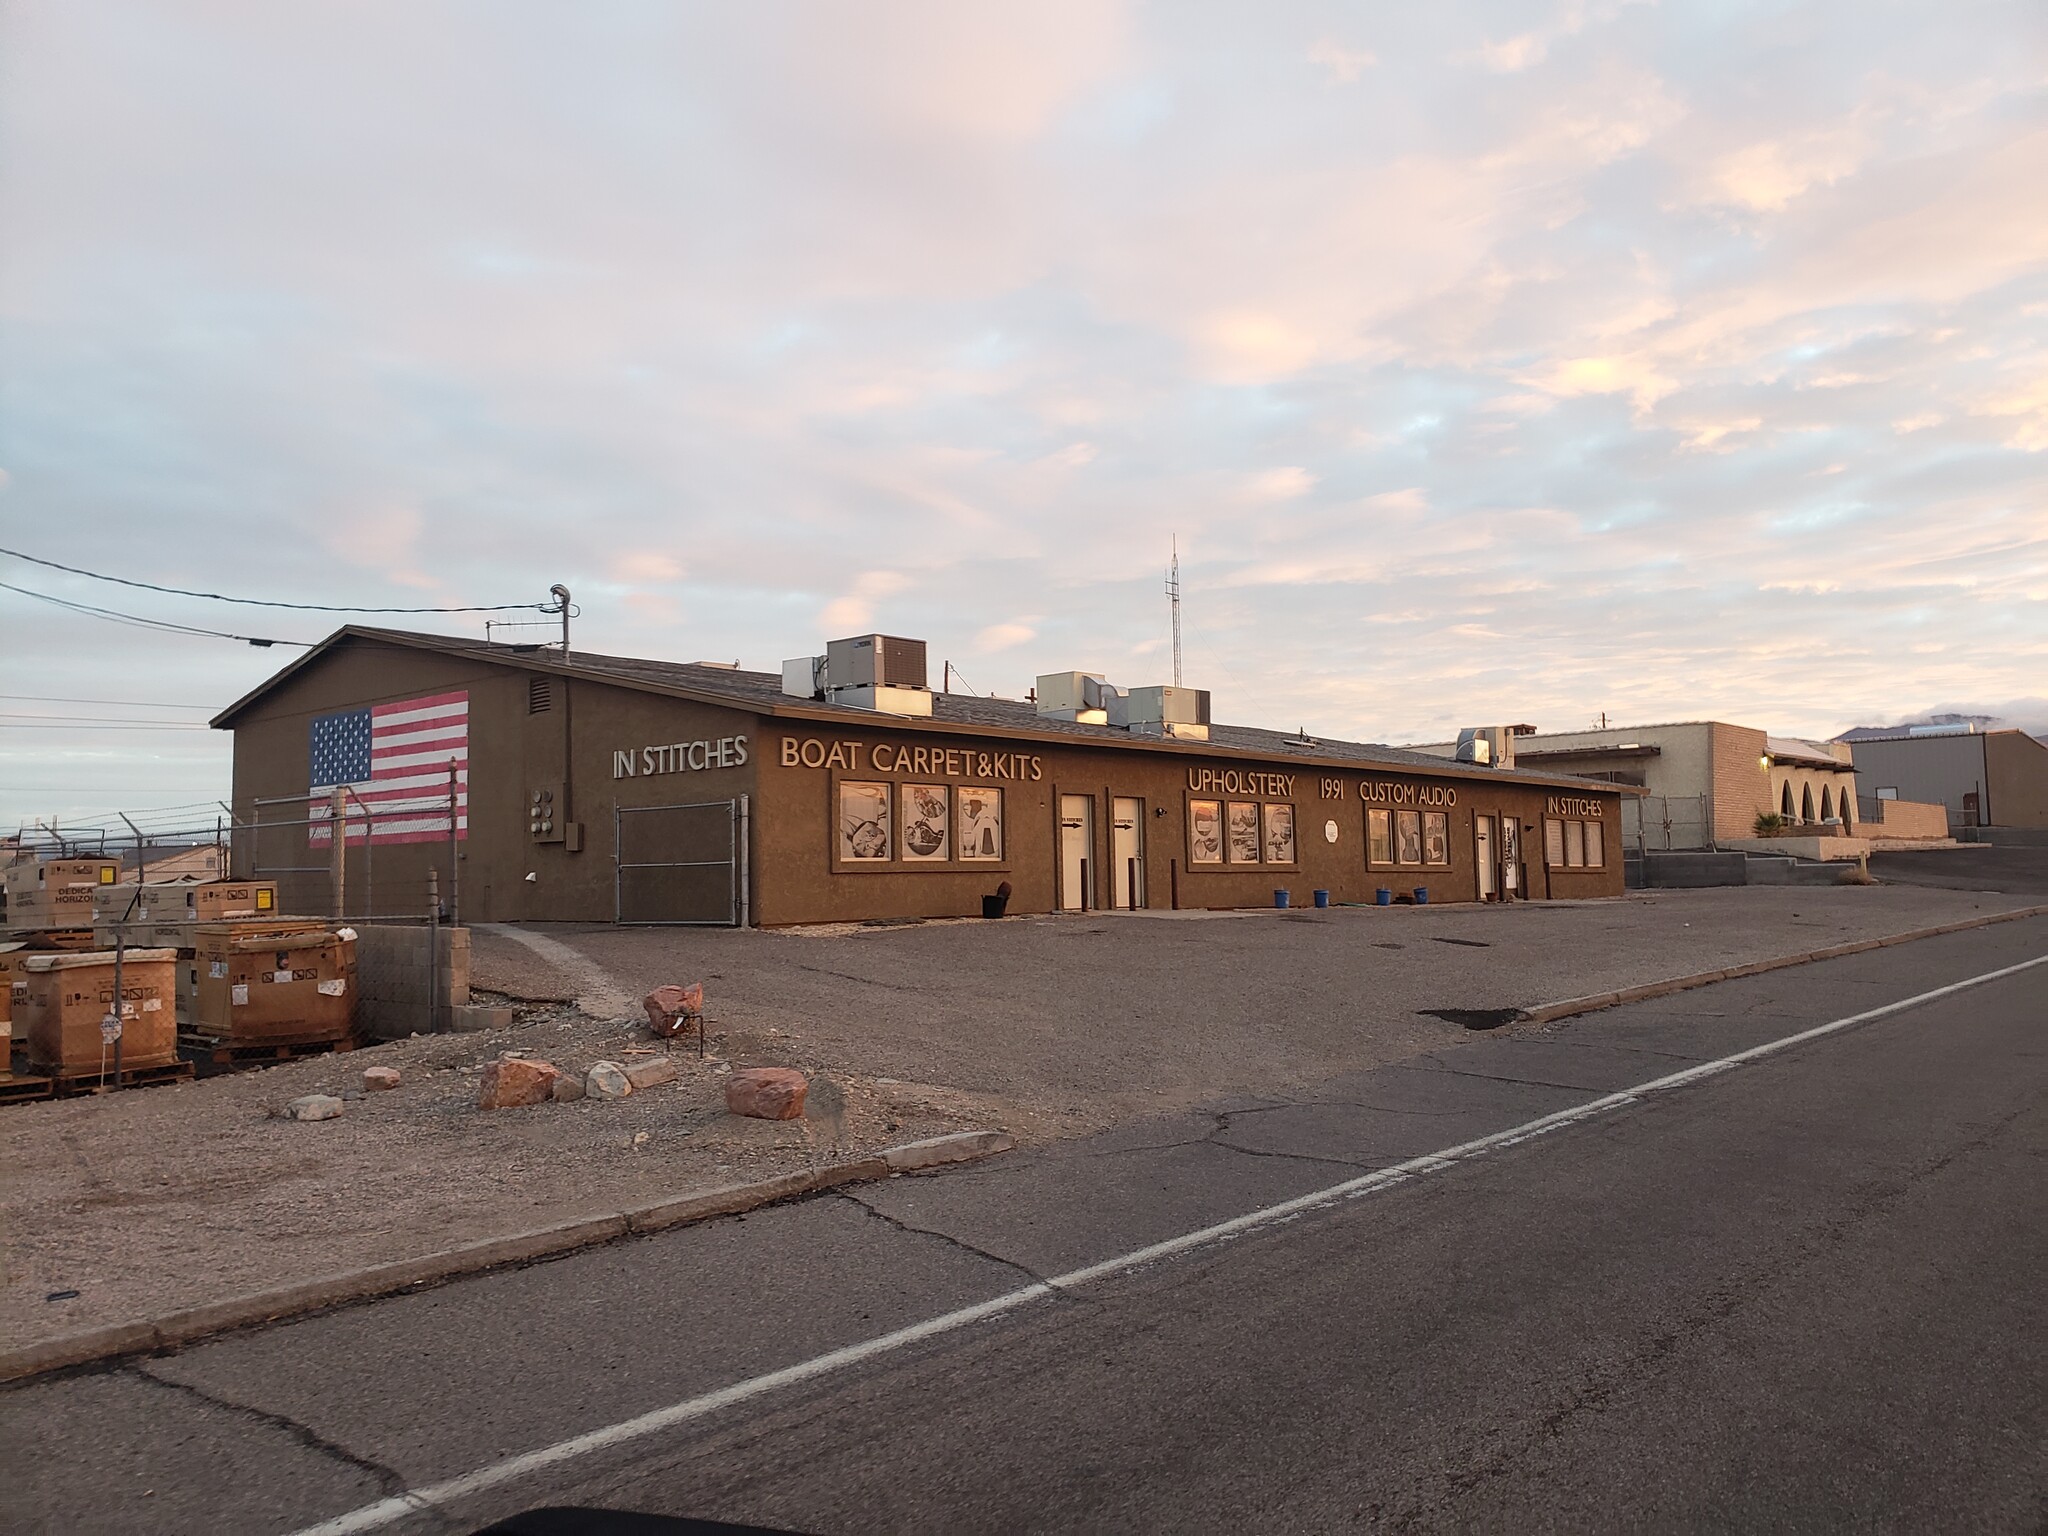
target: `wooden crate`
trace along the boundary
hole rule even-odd
[[[125,933],[142,926],[182,925],[247,917],[268,918],[278,916],[274,881],[188,881],[97,887],[92,921],[103,927],[119,924]]]
[[[9,893],[8,923],[18,936],[36,931],[93,929],[95,888],[85,884]]]
[[[353,1038],[356,995],[355,941],[323,921],[308,919],[235,920],[197,925],[193,950],[195,988],[187,1028],[192,1035],[216,1045],[233,1046],[330,1041]]]
[[[113,1053],[103,1040],[101,1020],[115,1011],[114,986],[115,958],[109,951],[29,954],[22,961],[25,986],[16,1026],[32,1069],[59,1077],[75,1077],[97,1072],[103,1059],[110,1061]],[[138,1069],[166,1066],[176,1061],[175,953],[168,950],[128,950],[121,963],[122,1064]]]
[[[9,898],[10,909],[20,897],[59,889],[84,888],[89,893],[98,886],[115,884],[120,879],[120,866],[117,860],[101,858],[47,860],[15,859],[0,872]]]

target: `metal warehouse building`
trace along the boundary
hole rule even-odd
[[[1322,889],[1336,902],[1373,902],[1381,889],[1437,902],[1620,895],[1623,885],[1619,800],[1632,790],[1570,777],[1451,761],[1386,747],[1209,723],[1206,694],[1186,689],[1117,689],[1086,673],[1048,674],[1027,702],[928,691],[922,643],[870,635],[838,642],[773,674],[353,626],[343,628],[214,719],[234,734],[235,873],[284,881],[286,905],[321,899],[340,815],[349,912],[417,908],[430,869],[461,920],[785,924],[981,914],[986,899],[1006,892],[1008,911],[1271,906],[1282,889],[1300,906]]]

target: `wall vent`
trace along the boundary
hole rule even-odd
[[[553,699],[552,678],[544,675],[531,675],[529,679],[528,700],[529,714],[538,714],[551,710]]]

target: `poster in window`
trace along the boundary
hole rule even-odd
[[[972,861],[1000,861],[1003,857],[1003,802],[1001,789],[978,787],[962,787],[956,791],[958,810],[958,858]]]
[[[1189,805],[1190,864],[1218,864],[1223,862],[1223,849],[1221,803],[1213,800],[1190,800]]]
[[[1384,865],[1392,863],[1391,811],[1384,809],[1369,809],[1367,813],[1368,821],[1368,859],[1371,864]]]
[[[1433,866],[1449,866],[1448,814],[1441,812],[1424,812],[1423,817],[1423,845],[1424,863]]]
[[[902,857],[913,862],[943,861],[951,856],[949,791],[942,785],[905,784],[900,786]]]
[[[1230,862],[1255,864],[1261,861],[1261,845],[1259,819],[1259,806],[1255,803],[1231,802],[1228,806],[1227,828]]]
[[[839,787],[839,852],[843,861],[886,861],[890,848],[890,788],[885,784],[842,782]]]
[[[1419,865],[1423,862],[1422,845],[1421,812],[1404,810],[1396,813],[1397,862],[1403,865]]]
[[[1603,823],[1589,820],[1586,824],[1586,866],[1597,868],[1604,867],[1604,832]]]
[[[1264,846],[1266,860],[1271,863],[1290,864],[1296,862],[1295,825],[1295,806],[1287,803],[1270,803],[1263,807]]]

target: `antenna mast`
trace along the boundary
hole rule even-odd
[[[1166,581],[1165,590],[1170,599],[1172,640],[1173,684],[1177,689],[1183,685],[1182,652],[1181,590],[1177,548],[1177,535],[1174,535],[1172,547],[1172,557]]]

